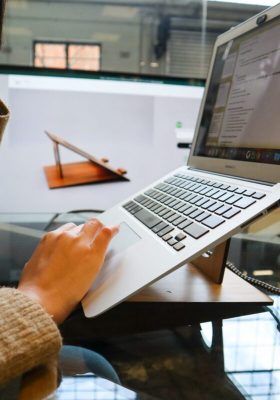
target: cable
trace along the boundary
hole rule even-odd
[[[228,260],[226,263],[226,267],[228,268],[237,275],[246,281],[252,284],[253,285],[268,291],[271,293],[278,295],[280,295],[280,288],[278,288],[272,285],[254,278],[250,277],[249,277],[240,271],[232,262]]]

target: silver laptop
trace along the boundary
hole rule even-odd
[[[103,214],[100,219],[107,225],[120,224],[120,232],[113,240],[108,252],[103,269],[82,303],[86,317],[97,316],[177,268],[220,246],[260,215],[277,206],[280,196],[280,5],[277,5],[218,37],[215,44],[204,96],[199,115],[188,165],[176,170],[130,197]],[[222,267],[216,282],[222,282],[223,271]]]

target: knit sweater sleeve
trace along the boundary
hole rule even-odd
[[[61,346],[61,337],[58,328],[51,318],[38,303],[32,300],[17,289],[1,288],[0,291],[0,385],[13,378],[29,370],[38,365],[43,364],[52,356],[58,352]]]

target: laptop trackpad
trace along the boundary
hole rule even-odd
[[[105,262],[109,261],[112,257],[121,252],[125,250],[142,238],[137,234],[135,232],[127,223],[123,222],[122,222],[119,227],[120,227],[119,233],[113,238],[109,246],[109,249],[107,253],[105,258]]]

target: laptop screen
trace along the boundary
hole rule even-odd
[[[254,29],[217,48],[217,50],[199,130],[194,151],[195,156],[263,163],[268,164],[280,164],[280,18],[278,17]]]

